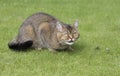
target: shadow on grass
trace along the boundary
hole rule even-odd
[[[86,45],[85,44],[84,42],[80,42],[80,43],[75,44],[71,47],[75,50],[71,51],[66,51],[70,54],[76,54],[80,53],[84,50]]]
[[[33,51],[35,49],[29,48],[31,49],[22,50],[18,50],[10,49],[11,51],[16,52],[23,52],[24,53]]]
[[[85,47],[85,43],[83,42],[79,42],[81,43],[77,43],[71,46],[74,50],[73,51],[67,50],[58,50],[57,49],[58,53],[60,52],[61,54],[63,52],[64,53],[65,52],[69,54],[74,54],[79,53],[83,51]],[[49,50],[47,49],[40,50],[42,51],[38,50],[36,50],[32,48],[28,48],[30,49],[22,50],[17,50],[9,49],[12,51],[17,52],[21,52],[25,53],[34,51],[41,51],[39,52],[44,51],[48,51],[49,53]]]

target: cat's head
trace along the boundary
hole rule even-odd
[[[57,33],[57,38],[60,43],[66,45],[71,45],[78,39],[80,34],[79,35],[78,28],[78,21],[77,21],[72,25],[64,24],[60,22],[58,22],[56,23]]]

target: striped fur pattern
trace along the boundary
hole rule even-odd
[[[71,47],[71,46],[79,37],[79,33],[77,29],[78,27],[78,21],[77,21],[72,25],[66,24],[60,21],[54,17],[48,14],[44,13],[38,13],[34,14],[26,19],[21,26],[19,30],[19,32],[17,36],[12,40],[8,43],[9,48],[15,50],[25,50],[30,48],[34,48],[35,49],[40,50],[44,48],[48,48],[51,51],[62,50],[66,49],[73,50]]]

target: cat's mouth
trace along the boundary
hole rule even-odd
[[[71,45],[75,43],[73,42],[66,42],[67,45]]]

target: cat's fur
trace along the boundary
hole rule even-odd
[[[32,48],[40,50],[43,48],[47,48],[51,51],[68,49],[72,50],[72,48],[70,46],[79,38],[79,34],[77,29],[78,27],[78,23],[77,21],[71,26],[60,21],[54,17],[48,14],[44,13],[37,13],[27,18],[21,26],[19,30],[19,32],[17,36],[12,40],[8,43],[8,45],[10,49],[19,50],[24,50],[30,48]]]

